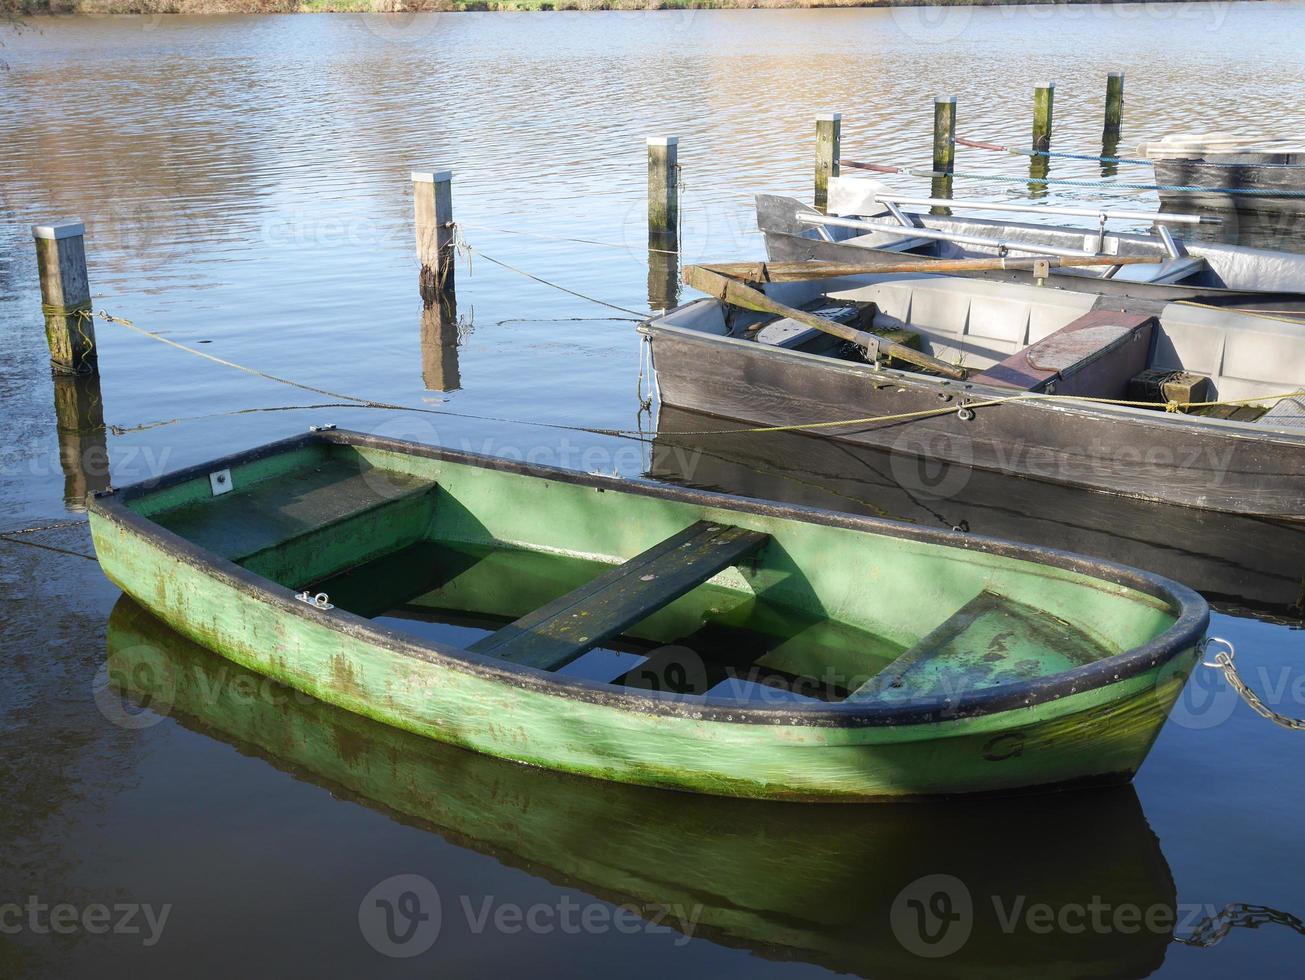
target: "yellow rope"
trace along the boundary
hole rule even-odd
[[[1160,403],[1085,396],[1059,395],[1035,392],[1023,392],[1008,397],[963,403],[942,408],[895,414],[834,421],[721,430],[708,430],[667,433],[679,436],[694,436],[745,433],[757,433],[805,430],[877,423],[889,423],[941,416],[955,413],[961,409],[973,409],[999,406],[1013,401],[1030,400],[1054,400],[1058,402],[1076,401],[1127,407],[1154,408]],[[1171,401],[1165,404],[1166,412],[1175,413],[1188,408],[1244,405],[1265,402],[1276,403],[1287,398],[1305,396],[1305,388],[1290,392],[1237,400],[1190,402]]]
[[[995,407],[1016,401],[1053,400],[1059,403],[1074,402],[1105,404],[1122,407],[1154,408],[1160,403],[1085,396],[1061,395],[1039,392],[1021,392],[1010,396],[956,404],[927,410],[833,421],[711,430],[677,431],[666,435],[685,436],[702,436],[812,430],[847,426],[890,423],[942,416],[962,410]],[[472,415],[444,410],[415,407],[371,400],[301,383],[229,361],[182,344],[140,327],[131,321],[101,310],[93,315],[188,353],[251,375],[354,404],[359,407],[455,416],[501,422],[514,422],[552,428],[647,440],[650,435],[642,432]],[[1266,402],[1276,403],[1287,398],[1305,396],[1305,388],[1289,392],[1242,399],[1193,402],[1171,401],[1164,405],[1166,412],[1174,413],[1190,408],[1236,406]],[[151,427],[185,420],[173,419],[142,427]]]

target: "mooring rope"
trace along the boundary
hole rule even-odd
[[[69,556],[79,557],[94,561],[96,556],[36,541],[26,540],[23,536],[40,532],[88,525],[87,519],[68,520],[8,530],[0,532],[0,541],[22,545]]]
[[[551,281],[521,269],[488,255],[479,249],[464,242],[463,246],[467,252],[478,255],[483,259],[533,281],[595,304],[632,315],[640,320],[645,319],[651,314],[647,311],[637,311],[605,301]]]
[[[1249,687],[1240,676],[1234,664],[1235,649],[1232,643],[1219,637],[1209,637],[1202,646],[1203,655],[1210,647],[1217,646],[1223,647],[1215,655],[1213,661],[1203,661],[1203,666],[1221,670],[1230,685],[1254,711],[1262,717],[1290,730],[1305,731],[1305,719],[1298,719],[1283,715],[1270,709]]]
[[[97,316],[182,351],[263,379],[324,395],[349,404],[340,406],[439,415],[506,424],[525,425],[648,441],[657,435],[636,430],[588,426],[459,412],[451,410],[402,405],[368,399],[301,383],[213,356],[144,329],[128,320],[99,310]],[[1160,403],[1156,402],[1052,394],[1043,392],[1021,392],[1013,395],[918,411],[830,421],[678,432],[676,436],[707,436],[813,430],[859,425],[895,423],[942,416],[953,413],[972,413],[975,409],[999,406],[1018,401],[1049,400],[1113,405],[1120,407],[1156,408]],[[1169,401],[1163,405],[1166,412],[1175,413],[1191,408],[1230,407],[1276,403],[1288,398],[1305,397],[1305,388],[1289,392],[1244,398],[1203,401]],[[114,427],[115,432],[141,431],[176,423],[229,414],[244,414],[260,411],[287,411],[308,409],[316,406],[285,406],[265,409],[245,409],[205,416],[162,420],[127,428]]]
[[[681,255],[679,250],[648,247],[644,249],[635,246],[589,239],[550,235],[524,230],[493,227],[474,222],[458,221],[462,226],[474,230],[536,238],[541,240],[583,244],[619,250],[634,254],[644,251],[670,255]]]
[[[979,149],[1003,152],[1013,155],[1063,158],[1135,165],[1149,165],[1152,161],[1144,159],[1073,153],[1012,147],[995,143],[956,137],[955,142],[959,145]]]

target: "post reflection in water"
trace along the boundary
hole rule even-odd
[[[1120,140],[1120,133],[1109,130],[1104,130],[1102,140],[1102,158],[1117,158]],[[1102,177],[1112,177],[1118,173],[1119,165],[1111,159],[1102,159],[1100,173]]]
[[[650,228],[648,236],[648,268],[647,291],[649,309],[654,311],[671,309],[679,305],[680,287],[678,237],[675,231],[661,233]]]
[[[934,198],[952,198],[954,178],[949,174],[935,175],[931,180],[930,196]],[[943,206],[936,206],[931,209],[931,214],[942,216],[950,216],[952,212],[951,208]]]
[[[429,306],[424,304],[421,316],[421,345],[422,377],[425,388],[430,391],[451,392],[461,388],[458,345],[459,341],[456,294],[451,290],[438,293],[434,301]]]
[[[1048,196],[1048,187],[1045,182],[1049,176],[1050,164],[1050,159],[1047,155],[1035,154],[1030,157],[1028,190],[1030,198],[1040,198]]]
[[[64,504],[72,512],[85,512],[87,496],[110,485],[109,464],[100,381],[97,375],[57,375],[52,377],[60,462],[64,477]]]
[[[933,527],[947,527],[1100,557],[1180,580],[1212,600],[1299,625],[1305,562],[1305,526],[1160,504],[1060,485],[1012,477],[920,456],[914,450],[928,450],[904,433],[900,452],[863,447],[801,433],[735,433],[706,436],[679,436],[675,433],[739,428],[736,423],[662,405],[648,475],[669,482],[761,498],[886,517]]]
[[[1171,940],[1176,888],[1163,853],[1132,788],[972,802],[854,805],[800,805],[714,798],[589,780],[501,761],[400,732],[283,689],[185,640],[124,597],[114,608],[108,627],[108,677],[117,690],[183,724],[333,793],[566,888],[579,888],[607,902],[690,909],[692,938],[749,950],[766,959],[802,961],[861,976],[972,975],[977,972],[1036,977],[1069,962],[1083,975],[1145,976],[1161,965]],[[1136,930],[1031,928],[1026,915],[1036,907],[1092,909],[1093,904],[1152,911],[1168,925]]]

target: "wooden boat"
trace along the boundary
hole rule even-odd
[[[232,660],[329,703],[411,732],[516,761],[618,781],[732,796],[819,801],[858,801],[1036,789],[1127,780],[1138,769],[1194,663],[1209,619],[1205,602],[1181,585],[1124,568],[1051,551],[873,520],[498,460],[347,432],[319,431],[93,498],[88,509],[98,560],[111,581],[179,631]],[[374,622],[385,609],[419,608],[432,590],[467,595],[462,576],[487,578],[518,601],[501,620],[452,644]],[[639,640],[638,656],[613,645]]]
[[[1041,977],[1071,962],[1080,976],[1143,977],[1158,969],[1172,943],[1169,930],[1011,930],[1001,915],[1023,896],[1027,905],[1174,909],[1177,892],[1163,852],[1132,787],[964,803],[807,807],[666,792],[569,776],[497,760],[382,725],[277,686],[185,640],[125,597],[108,618],[107,673],[117,691],[199,733],[344,800],[479,853],[556,887],[639,909],[668,929],[774,961],[809,963],[860,976]],[[945,959],[918,957],[894,933],[894,900],[922,874],[921,857],[961,881],[974,900],[966,942]],[[466,620],[462,611],[430,608],[430,615],[457,631]],[[985,846],[974,846],[974,828],[981,827]]]
[[[964,210],[1017,207],[1009,204],[911,198],[888,194],[877,181],[843,177],[831,179],[829,212],[820,212],[790,197],[756,195],[756,214],[771,262],[805,261],[856,262],[981,258],[1008,254],[1153,256],[1155,262],[1124,267],[1066,268],[1052,270],[1048,282],[1057,287],[1099,295],[1111,301],[1148,300],[1166,302],[1188,299],[1263,311],[1305,311],[1305,255],[1205,241],[1105,231],[1104,220],[1093,230],[952,214]],[[1037,281],[1029,271],[987,271],[978,277],[1028,284]],[[1024,210],[1054,215],[1059,211],[1085,216],[1091,209],[1030,206]],[[918,201],[934,212],[907,210],[897,202]],[[1172,213],[1160,212],[1156,219],[1172,219]]]
[[[834,440],[803,431],[696,434],[723,428],[717,418],[663,404],[659,407],[648,475],[652,479],[706,490],[906,521],[923,526],[953,529],[1107,559],[1179,580],[1203,595],[1215,609],[1262,621],[1301,627],[1305,605],[1305,524],[1214,512],[1097,492],[1040,480],[1019,479],[921,455]]]
[[[1276,397],[1302,388],[1305,377],[1305,330],[1291,319],[1180,302],[1161,305],[1157,314],[1112,310],[1102,298],[1078,292],[923,273],[871,273],[823,279],[809,262],[781,267],[786,280],[760,283],[725,302],[699,299],[640,326],[651,342],[659,393],[666,404],[759,426],[812,426],[825,437],[919,454],[980,469],[1209,510],[1289,520],[1305,520],[1305,397]],[[867,362],[862,348],[888,337],[909,338],[942,373]],[[793,309],[824,311],[816,321],[737,308],[750,295]],[[861,324],[850,344],[810,325],[832,318]],[[1168,413],[1169,402],[1227,403]],[[1166,379],[1182,378],[1180,398]],[[780,275],[770,265],[761,277]]]
[[[1259,212],[1305,212],[1305,146],[1287,141],[1266,141],[1214,135],[1176,135],[1140,144],[1138,155],[1151,160],[1161,201],[1175,206]]]

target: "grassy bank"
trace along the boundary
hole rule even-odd
[[[0,0],[0,11],[19,16],[49,14],[208,14],[231,13],[363,12],[383,13],[477,11],[631,10],[696,9],[764,9],[904,6],[1007,5],[1040,5],[1101,2],[1110,3],[1151,2],[1155,0]]]

